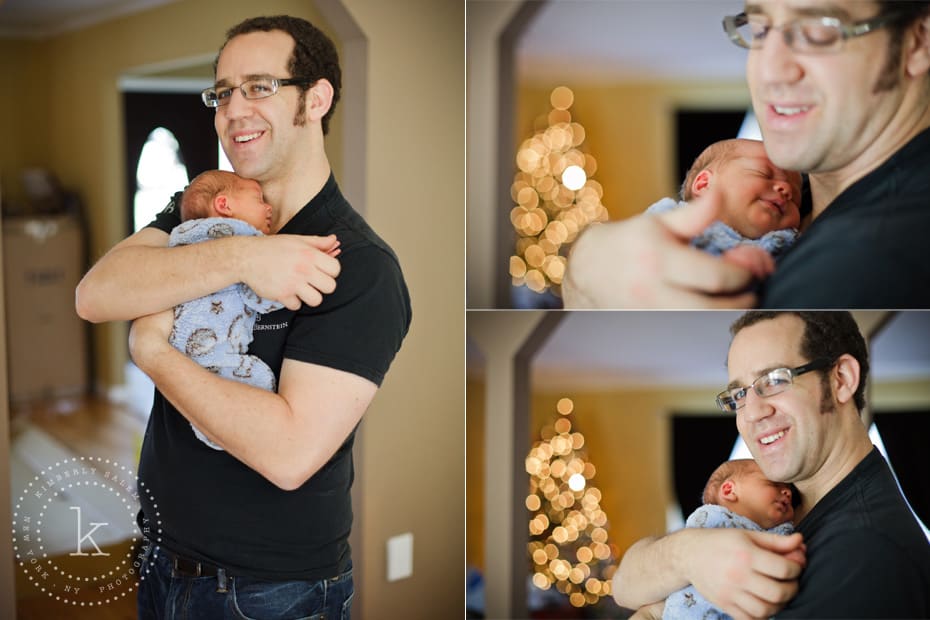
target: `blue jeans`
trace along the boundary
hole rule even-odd
[[[209,620],[213,619],[262,620],[330,620],[349,619],[351,603],[354,591],[351,564],[346,572],[336,577],[317,581],[267,581],[245,577],[227,577],[224,592],[218,576],[192,576],[176,574],[165,550],[152,544],[140,567],[141,582],[139,587],[137,607],[139,620]]]

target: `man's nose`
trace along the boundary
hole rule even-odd
[[[770,86],[787,83],[793,83],[802,77],[803,71],[797,61],[796,54],[787,43],[782,30],[771,30],[762,43],[760,47],[749,52],[755,55],[754,64],[762,79],[762,83]],[[770,91],[769,96],[778,99],[779,93]]]
[[[753,389],[749,389],[745,398],[745,404],[741,411],[741,414],[746,422],[754,422],[765,418],[772,414],[774,410],[769,403],[767,399],[761,396]]]
[[[229,97],[229,102],[220,108],[228,118],[239,118],[247,115],[251,107],[251,103],[243,94],[240,88],[233,88]]]

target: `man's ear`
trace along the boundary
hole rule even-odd
[[[728,479],[723,482],[720,488],[720,496],[724,499],[728,501],[735,501],[738,499],[735,487],[735,483],[732,479]]]
[[[710,186],[713,173],[710,169],[704,169],[695,177],[691,187],[692,195],[699,196],[705,192]]]
[[[925,79],[930,71],[930,15],[926,15],[911,28],[909,34],[905,39],[908,43],[905,54],[905,68],[908,76],[912,78]]]
[[[221,194],[214,197],[213,201],[214,211],[224,217],[233,217],[233,210],[231,204],[230,204],[226,195]]]
[[[860,366],[856,358],[848,354],[843,354],[838,359],[831,376],[835,397],[840,404],[845,404],[853,399],[860,382]]]
[[[321,78],[315,82],[313,86],[309,88],[306,94],[306,111],[308,119],[319,122],[326,114],[329,110],[332,104],[334,90],[331,84],[328,80]]]

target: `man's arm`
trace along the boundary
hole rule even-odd
[[[173,321],[171,311],[136,320],[130,333],[130,348],[135,362],[154,382],[165,397],[190,421],[210,439],[281,489],[290,490],[298,488],[327,462],[346,439],[367,409],[377,390],[376,384],[356,375],[327,367],[288,359],[284,359],[277,393],[222,378],[204,369],[166,342]]]
[[[259,296],[280,301],[289,308],[297,309],[302,301],[313,307],[322,301],[321,293],[328,294],[335,290],[335,279],[340,269],[339,261],[326,254],[337,242],[334,236],[324,237],[285,235],[260,237],[234,236],[191,245],[167,248],[169,234],[155,228],[145,228],[117,244],[91,268],[78,285],[75,296],[76,311],[81,318],[95,323],[116,320],[128,320],[170,308],[180,303],[206,295],[240,281],[246,282]]]
[[[788,536],[733,529],[707,529],[685,528],[661,538],[646,538],[635,543],[624,555],[612,581],[612,594],[621,607],[635,609],[663,600],[673,592],[691,584],[712,604],[737,619],[767,617],[778,611],[797,592],[797,580],[802,568],[798,562],[784,557],[785,553],[796,555],[802,544],[800,533]]]
[[[594,225],[585,231],[573,245],[562,290],[566,308],[749,308],[756,303],[752,293],[739,293],[751,282],[752,274],[744,268],[689,246],[689,240],[706,228],[716,216],[718,207],[712,196],[706,195],[686,207],[655,215],[647,214],[616,222]]]

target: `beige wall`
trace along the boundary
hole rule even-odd
[[[464,7],[457,1],[410,0],[391,2],[352,0],[347,7],[369,39],[368,177],[366,217],[396,251],[403,265],[413,304],[413,321],[410,333],[366,419],[362,470],[356,482],[365,498],[363,577],[366,617],[428,619],[462,616],[464,572],[464,431],[463,427],[464,325],[464,288],[462,283],[464,186]],[[414,578],[389,584],[385,582],[385,539],[406,531],[414,532]]]
[[[495,179],[498,173],[497,151],[499,142],[498,137],[499,56],[498,40],[502,31],[523,3],[519,1],[499,1],[467,0],[468,21],[467,36],[467,124],[467,235],[469,246],[466,258],[467,270],[467,303],[469,308],[491,308],[494,304],[494,279],[497,255],[493,244],[497,234],[495,228],[498,218],[494,210],[498,195]]]
[[[464,188],[464,7],[459,2],[346,0],[348,12],[368,38],[367,218],[396,251],[403,265],[413,304],[412,328],[362,426],[356,484],[363,500],[355,515],[364,545],[356,575],[366,617],[438,618],[462,614],[464,503],[463,413],[464,331],[462,272]],[[0,42],[0,70],[28,81],[28,97],[0,96],[0,114],[5,128],[16,126],[11,138],[0,142],[0,164],[4,181],[25,164],[42,164],[54,170],[65,186],[81,194],[89,214],[93,259],[124,237],[122,118],[117,82],[119,76],[139,66],[216,53],[226,28],[257,11],[255,2],[234,0],[218,5],[210,0],[186,0],[34,44]],[[126,348],[124,323],[95,327],[97,379],[106,387],[121,381]],[[387,584],[385,546],[388,537],[405,532],[414,533],[414,577]],[[331,33],[310,1],[272,0],[261,4],[261,13],[288,13],[309,18]],[[339,111],[327,143],[337,175],[354,162],[341,162]]]
[[[5,306],[0,304],[0,351],[5,352],[0,357],[0,531],[12,531],[12,511],[10,469],[9,465],[10,439],[7,372]],[[15,616],[15,598],[12,594],[14,590],[14,563],[10,561],[0,561],[0,617],[11,618]],[[13,546],[11,537],[3,536],[0,540],[0,559],[13,558]],[[0,251],[0,290],[2,290],[4,277],[2,251]],[[3,182],[0,180],[0,200],[3,196]],[[0,239],[2,239],[2,220],[0,220]]]

